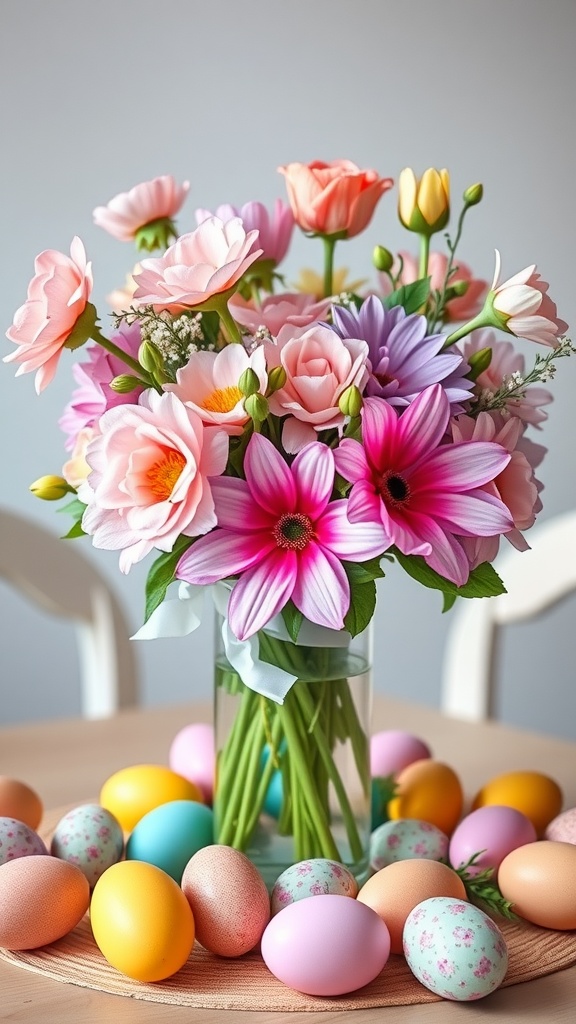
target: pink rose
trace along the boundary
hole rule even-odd
[[[35,385],[38,394],[53,380],[62,350],[71,337],[79,318],[85,311],[93,286],[91,264],[87,263],[84,246],[79,237],[74,236],[70,248],[70,257],[55,250],[46,250],[37,256],[35,262],[35,275],[28,286],[27,301],[15,312],[13,324],[6,333],[7,337],[20,347],[5,357],[4,362],[16,361],[21,363],[15,376],[36,370]],[[88,330],[82,340],[90,336]]]
[[[461,260],[456,259],[455,264],[459,269],[450,278],[450,285],[460,282],[466,282],[468,286],[464,295],[452,298],[445,305],[443,322],[465,322],[471,319],[481,310],[483,302],[488,290],[488,281],[474,278],[471,268]],[[429,256],[428,272],[431,278],[430,285],[432,291],[442,289],[444,282],[449,258],[443,253],[432,251]],[[409,252],[401,251],[398,255],[403,259],[402,271],[398,280],[398,285],[411,284],[420,278],[418,260]],[[389,276],[383,273],[378,275],[381,293],[385,296],[391,293],[392,287]],[[391,270],[394,275],[398,274],[399,265],[396,260]]]
[[[86,458],[92,470],[88,479],[79,489],[79,498],[87,504],[82,523],[84,531],[92,536],[94,547],[109,550],[121,550],[120,569],[125,573],[154,548],[170,552],[179,535],[195,536],[204,534],[217,525],[209,478],[224,473],[228,454],[228,436],[216,427],[206,429],[195,412],[183,405],[175,395],[150,390],[143,393],[138,405],[121,405],[107,411],[99,422],[100,433],[88,447]]]
[[[256,201],[247,203],[240,207],[224,204],[216,208],[215,215],[225,223],[234,218],[240,218],[246,231],[257,230],[259,234],[259,243],[263,250],[261,259],[270,260],[275,266],[284,259],[290,245],[294,224],[294,219],[291,209],[281,199],[277,199],[271,215],[262,203]],[[195,213],[197,225],[213,215],[207,209],[197,209]]]
[[[120,193],[110,200],[107,205],[96,207],[93,212],[93,222],[121,241],[130,241],[134,239],[139,229],[153,221],[174,217],[183,204],[189,189],[189,182],[184,182],[180,187],[171,175],[164,175],[135,186],[127,192]]]
[[[233,219],[225,224],[215,216],[202,222],[193,232],[183,235],[159,258],[146,258],[141,261],[141,272],[135,275],[137,286],[134,296],[139,305],[152,305],[156,311],[167,310],[174,314],[203,304],[212,297],[229,291],[262,253],[261,249],[252,250],[258,235],[257,231],[245,232],[240,219]]]
[[[263,348],[257,348],[250,356],[241,344],[230,344],[218,352],[199,351],[191,354],[186,366],[178,370],[176,384],[166,384],[163,390],[173,393],[199,416],[206,425],[220,426],[230,435],[240,435],[249,417],[244,408],[244,395],[237,386],[242,373],[249,368],[255,371],[260,383],[260,393],[265,394],[268,382]]]
[[[302,327],[325,318],[332,302],[331,298],[315,301],[313,296],[298,292],[296,293],[283,293],[267,296],[259,308],[251,301],[246,300],[237,293],[229,299],[229,309],[236,321],[254,334],[261,327],[265,327],[274,338],[285,324]]]
[[[268,371],[274,366],[281,365],[286,373],[286,384],[269,397],[270,411],[277,416],[289,416],[284,425],[282,440],[287,451],[295,453],[316,437],[316,432],[343,425],[345,419],[338,406],[339,400],[344,391],[353,384],[362,390],[368,377],[366,365],[368,346],[364,340],[350,338],[342,339],[328,327],[318,324],[298,329],[289,325],[282,328],[275,343],[264,342]]]
[[[347,238],[357,235],[368,226],[381,195],[393,186],[393,180],[380,178],[375,170],[362,170],[350,160],[336,160],[331,162],[314,161],[308,164],[295,162],[277,168],[285,176],[288,195],[296,223],[305,231],[323,235],[343,234]]]

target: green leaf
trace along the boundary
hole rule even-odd
[[[145,590],[146,598],[144,622],[146,622],[154,611],[164,599],[168,587],[174,580],[174,575],[177,564],[184,551],[192,544],[192,538],[180,536],[176,542],[171,552],[163,553],[155,560],[150,569],[147,577]]]
[[[444,592],[443,595],[443,603],[442,612],[444,613],[450,610],[454,605],[457,599],[457,594]]]
[[[218,313],[214,311],[203,311],[201,315],[201,327],[204,340],[207,344],[216,344],[218,339],[220,328],[220,319]]]
[[[417,312],[424,306],[428,299],[430,292],[430,276],[402,286],[383,299],[383,303],[386,309],[398,306],[402,306],[408,314]]]
[[[75,538],[87,535],[83,529],[80,520],[76,521],[70,529],[66,534],[62,535],[61,539],[68,539]]]
[[[302,612],[289,600],[282,610],[282,617],[291,639],[293,643],[297,643],[298,636],[304,617]]]
[[[406,556],[394,548],[394,555],[401,566],[410,576],[428,588],[437,589],[452,598],[462,597],[469,598],[490,597],[497,596],[506,592],[504,585],[491,563],[485,562],[474,569],[470,574],[468,581],[460,587],[443,577],[428,566],[423,557],[411,555]]]
[[[369,582],[378,578],[384,578],[385,574],[380,565],[380,556],[361,563],[355,563],[347,562],[343,563],[348,579],[351,584],[361,584]]]
[[[352,636],[356,636],[366,628],[373,617],[376,605],[376,586],[373,580],[369,582],[358,584],[351,583],[351,596],[349,609],[344,618],[344,627]]]
[[[87,506],[77,498],[76,498],[56,510],[59,513],[67,513],[72,515],[76,519],[81,519]]]

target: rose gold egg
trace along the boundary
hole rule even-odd
[[[524,919],[542,927],[557,930],[576,930],[576,846],[571,843],[541,840],[520,847],[512,851],[501,863],[498,872],[498,884],[504,898],[512,903],[512,911]]]

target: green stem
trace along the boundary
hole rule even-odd
[[[487,319],[483,310],[474,318],[463,325],[451,334],[447,338],[442,347],[442,352],[469,334],[476,329],[494,325]]]
[[[95,325],[91,333],[92,339],[109,352],[119,358],[138,374],[147,385],[153,385],[152,379],[140,363],[109,339],[102,334],[99,327]]]
[[[217,311],[232,343],[242,343],[242,335],[238,325],[231,314],[225,301],[224,303],[218,305]]]
[[[427,234],[420,234],[420,239],[419,276],[420,279],[428,277],[429,252],[430,248],[430,236]]]
[[[333,291],[333,277],[334,257],[336,241],[338,240],[336,236],[323,236],[324,250],[324,279],[323,283],[324,293],[324,297],[328,297],[332,295]]]

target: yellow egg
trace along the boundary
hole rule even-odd
[[[558,930],[576,930],[576,846],[570,843],[541,840],[515,849],[504,858],[498,870],[498,885],[505,899],[511,901],[513,913],[541,927]]]
[[[172,976],[184,965],[193,948],[195,931],[193,915],[185,895],[174,879],[154,865],[137,861],[123,861],[109,867],[97,882],[93,892],[90,908],[90,920],[95,941],[103,955],[114,968],[131,978],[145,982],[155,982]]]
[[[455,828],[461,816],[463,804],[463,789],[459,778],[454,770],[447,764],[429,758],[416,761],[410,764],[397,775],[397,794],[388,804],[388,815],[393,821],[406,818],[426,821],[434,825],[449,836]]]
[[[539,837],[543,835],[545,828],[561,811],[563,800],[563,794],[557,782],[545,774],[535,771],[526,771],[522,770],[505,773],[491,779],[480,789],[474,798],[472,806],[473,810],[483,806],[496,805],[512,807],[526,815],[533,824]]]
[[[155,764],[142,764],[130,766],[120,770],[108,778],[102,787],[99,799],[100,804],[115,816],[125,832],[131,832],[144,815],[162,804],[177,800],[192,800],[200,803],[204,802],[200,788],[194,783],[186,779],[166,766]]]

